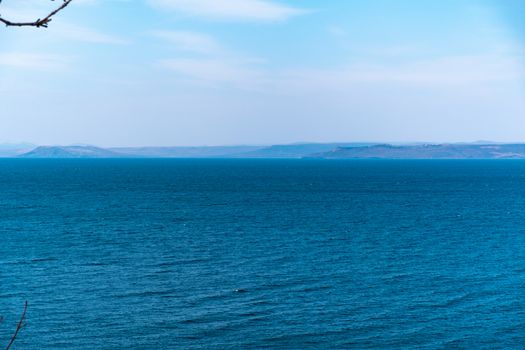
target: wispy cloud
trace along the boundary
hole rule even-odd
[[[202,85],[215,86],[224,85],[244,89],[251,89],[265,81],[265,71],[260,66],[264,61],[260,59],[246,56],[240,53],[229,50],[213,37],[202,33],[190,31],[164,31],[154,31],[152,35],[167,42],[172,45],[178,50],[187,52],[186,57],[175,57],[158,60],[157,65],[170,71],[184,80]]]
[[[227,85],[235,88],[248,89],[255,89],[257,84],[261,84],[265,79],[265,72],[232,60],[220,59],[180,59],[167,59],[158,61],[159,65],[185,78],[200,84],[217,85]]]
[[[332,35],[336,37],[343,37],[347,35],[347,34],[345,30],[342,26],[336,25],[331,25],[327,27],[327,32]]]
[[[302,14],[306,12],[305,10],[266,0],[148,0],[152,5],[159,8],[176,11],[187,15],[205,17],[207,18],[229,20],[254,21],[282,21],[294,16]]]
[[[360,88],[373,87],[396,89],[411,88],[423,91],[427,89],[441,89],[464,92],[486,88],[492,89],[499,84],[517,84],[525,79],[525,72],[518,57],[510,55],[491,55],[482,54],[466,56],[452,56],[409,62],[386,64],[354,63],[332,69],[312,69],[280,71],[270,79],[272,89],[287,94],[302,94],[306,93],[331,92],[335,94],[345,91],[353,91]]]
[[[188,31],[174,31],[161,30],[152,32],[152,35],[158,38],[165,40],[176,48],[180,50],[203,54],[215,54],[223,52],[224,50],[218,42],[212,37],[208,35],[196,32]]]
[[[236,88],[288,94],[327,91],[344,91],[362,86],[408,86],[424,88],[448,87],[467,88],[471,86],[518,82],[525,78],[525,72],[522,67],[519,57],[502,55],[472,55],[470,56],[453,56],[410,62],[386,64],[354,63],[332,69],[272,70],[260,64],[256,65],[249,61],[235,60],[217,57],[212,59],[168,59],[159,61],[160,65],[179,75],[197,82],[205,82],[211,85],[225,84]]]
[[[56,25],[49,28],[50,34],[74,41],[91,43],[98,44],[123,45],[129,44],[129,40],[112,34],[107,34],[92,28],[68,24],[57,23]]]
[[[55,70],[63,68],[67,66],[69,62],[68,58],[60,55],[48,54],[22,53],[0,53],[0,66],[7,66],[13,68],[41,70]]]

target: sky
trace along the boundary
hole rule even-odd
[[[48,29],[22,28],[0,28],[0,142],[29,142],[41,145],[93,144],[103,146],[255,145],[302,142],[463,142],[482,140],[525,143],[525,2],[521,0],[104,0],[73,0],[70,6],[56,16]],[[57,4],[40,0],[4,0],[0,6],[0,15],[4,18],[26,20],[42,17]]]

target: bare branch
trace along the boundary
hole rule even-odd
[[[27,310],[28,304],[28,303],[26,300],[23,312],[19,321],[17,325],[17,327],[9,343],[6,347],[5,350],[9,350],[13,344],[17,337],[20,331],[24,325],[24,322]]]
[[[38,27],[36,28],[43,27],[48,27],[49,23],[52,19],[52,17],[69,5],[73,0],[63,0],[63,4],[42,19],[38,19],[32,22],[16,22],[10,21],[5,19],[0,16],[0,22],[8,26],[14,26],[21,27],[25,26]]]

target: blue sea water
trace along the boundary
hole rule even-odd
[[[26,323],[13,349],[484,349],[525,348],[525,161],[426,161],[226,160],[11,160],[0,160],[0,311],[6,318],[0,326],[0,341],[7,343],[27,299],[29,303]]]

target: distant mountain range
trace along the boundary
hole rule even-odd
[[[143,147],[103,148],[92,146],[39,146],[28,152],[10,150],[7,154],[2,154],[0,149],[0,157],[45,158],[307,158],[330,159],[525,159],[525,144],[497,144],[486,143],[429,144],[411,144],[403,145],[352,143],[335,143],[317,144],[311,143],[284,145],[260,146],[189,147]]]
[[[424,145],[410,145],[404,146],[382,145],[375,145],[364,147],[339,147],[327,152],[311,155],[312,158],[339,159],[444,159],[521,159],[525,158],[525,144],[426,144]]]
[[[304,144],[276,145],[261,148],[254,150],[233,155],[236,158],[302,158],[310,156],[314,154],[318,154],[338,148],[345,147],[349,148],[373,145],[368,143],[328,143],[324,144],[308,143]]]
[[[120,158],[124,157],[155,158],[303,158],[311,155],[329,151],[339,147],[353,147],[368,145],[372,144],[355,143],[342,143],[320,144],[306,143],[304,144],[278,145],[268,146],[228,146],[206,147],[135,147],[103,148],[92,146],[41,146],[20,155],[20,157],[27,158]]]

